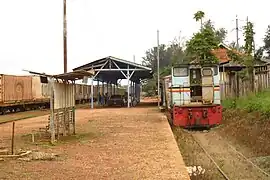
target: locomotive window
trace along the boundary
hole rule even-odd
[[[214,68],[213,66],[214,75],[217,75],[218,74],[218,70],[220,70],[215,66]]]
[[[180,67],[182,68],[174,68],[173,71],[173,75],[177,77],[183,77],[188,76],[188,69],[186,68]]]
[[[212,76],[213,73],[211,68],[204,68],[202,71],[203,76]]]

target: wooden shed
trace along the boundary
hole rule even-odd
[[[29,73],[39,75],[43,83],[48,83],[50,90],[50,105],[51,113],[50,113],[48,126],[46,127],[50,133],[51,137],[51,142],[54,143],[56,137],[58,140],[61,135],[65,136],[68,135],[75,134],[75,121],[76,123],[75,114],[75,98],[76,94],[75,81],[85,78],[92,77],[95,73],[91,71],[78,70],[80,71],[75,71],[67,73],[55,75],[47,75],[47,74],[28,71]]]

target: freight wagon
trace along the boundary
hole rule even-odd
[[[1,114],[5,114],[7,112],[13,112],[22,111],[40,108],[49,106],[49,97],[47,84],[41,84],[40,82],[40,78],[35,76],[21,76],[7,75],[1,74],[0,77],[0,112]]]
[[[50,91],[48,83],[41,83],[39,76],[24,76],[8,75],[0,74],[0,114],[4,114],[8,112],[16,112],[28,110],[40,109],[45,108],[49,108],[50,98]],[[76,104],[83,104],[90,101],[91,95],[91,85],[79,84],[75,84],[76,91],[75,96]],[[98,87],[94,86],[93,96],[95,101],[98,96]],[[120,88],[116,88],[116,94],[123,94],[124,90]],[[100,92],[103,92],[102,86],[99,86]],[[110,85],[107,92],[112,92]],[[104,88],[104,94],[107,90],[106,85]]]

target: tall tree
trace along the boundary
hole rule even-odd
[[[266,34],[264,38],[264,50],[265,50],[267,54],[267,58],[270,58],[270,24],[267,29]]]
[[[222,43],[225,39],[227,35],[227,30],[225,28],[221,28],[217,30],[216,31],[216,36],[218,40]]]
[[[174,41],[170,44],[166,46],[164,44],[160,46],[160,75],[163,76],[169,75],[171,72],[171,68],[174,64],[181,63],[184,58],[185,54],[179,42],[175,41]],[[145,57],[143,57],[143,64],[149,67],[151,67],[154,72],[154,78],[150,80],[146,80],[143,84],[143,91],[148,93],[146,94],[150,95],[154,95],[156,93],[156,89],[157,83],[156,85],[157,75],[156,71],[157,65],[157,58],[156,60],[157,49],[155,46],[147,51]]]
[[[249,22],[247,22],[247,24],[244,28],[245,44],[244,49],[245,47],[245,53],[249,55],[252,55],[252,53],[254,50],[254,36],[255,32],[254,31],[254,27],[253,23]]]
[[[244,61],[247,68],[248,76],[250,77],[251,81],[251,86],[253,92],[254,90],[254,74],[253,76],[254,68],[254,58],[252,53],[254,52],[254,36],[255,32],[254,31],[254,27],[253,23],[249,22],[247,22],[246,26],[244,28],[245,46],[244,44],[245,54],[246,54],[245,57]]]
[[[254,60],[261,60],[263,56],[264,49],[265,48],[261,47],[260,48],[256,50],[254,56]]]
[[[215,33],[215,35],[217,39],[219,42],[220,43],[222,43],[225,39],[227,35],[227,30],[224,28],[215,29],[215,28],[212,21],[210,19],[204,23],[204,27],[207,28],[213,29],[213,30]]]
[[[217,48],[219,43],[220,43],[216,35],[216,33],[211,21],[207,21],[209,22],[205,23],[200,32],[195,33],[191,39],[187,42],[187,46],[186,51],[187,51],[187,55],[191,57],[191,60],[195,60],[202,64],[206,64],[217,63],[218,60],[215,55],[212,54],[212,50]]]
[[[157,47],[154,47],[146,51],[145,57],[143,57],[143,64],[146,66],[150,67],[155,73],[157,70]],[[162,69],[164,67],[169,65],[170,63],[170,57],[168,57],[167,53],[166,46],[165,44],[161,44],[159,48],[160,60],[160,69]]]
[[[197,11],[194,15],[194,20],[195,18],[196,22],[200,21],[201,25],[201,30],[203,26],[203,18],[205,17],[205,13],[202,11]]]

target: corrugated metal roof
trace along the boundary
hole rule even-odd
[[[80,70],[66,73],[55,75],[51,75],[43,73],[40,73],[32,71],[24,70],[25,71],[29,72],[30,74],[34,74],[39,76],[48,77],[59,79],[66,80],[77,80],[82,79],[86,76],[90,76],[90,77],[94,75],[94,71],[87,71],[89,72],[82,70]]]
[[[141,65],[137,63],[118,58],[112,56],[108,56],[108,57],[103,58],[86,64],[79,67],[73,69],[74,71],[79,70],[85,70],[87,71],[91,69],[96,70],[97,74],[95,78],[106,82],[114,82],[118,79],[126,79],[126,75],[122,75],[127,72],[127,69],[137,69],[136,71],[132,72],[131,81],[139,81],[140,79],[144,79],[151,78],[153,73],[151,68]]]
[[[52,77],[59,79],[71,80],[75,80],[82,79],[86,76],[91,77],[94,75],[94,71],[90,71],[79,70],[71,72],[55,75],[52,75]]]
[[[111,56],[109,56],[107,57],[93,61],[84,65],[74,68],[73,70],[84,69],[88,69],[92,68],[92,64],[93,66],[95,65],[99,65],[103,64],[106,60],[113,60],[118,62],[121,63],[128,65],[132,65],[131,66],[143,69],[150,71],[151,71],[151,68],[141,65],[137,63],[133,62],[118,58]]]

